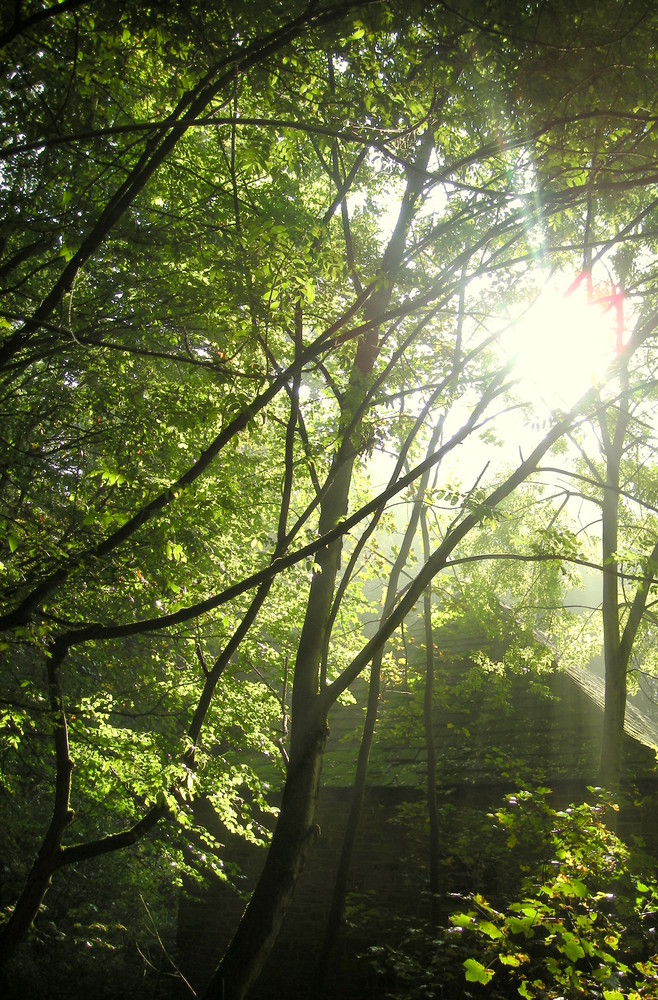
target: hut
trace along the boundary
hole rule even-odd
[[[504,796],[521,787],[548,786],[559,805],[581,800],[596,782],[602,729],[603,681],[587,670],[554,668],[542,678],[529,671],[481,670],[472,660],[475,637],[443,643],[437,681],[434,739],[438,758],[437,789],[440,809],[451,851],[463,825],[497,807]],[[403,915],[408,924],[427,916],[426,751],[422,720],[422,685],[402,681],[384,688],[370,764],[369,782],[353,857],[346,921],[324,996],[329,1000],[360,1000],[383,996],[382,985],[366,957],[373,944],[387,945],[394,934],[392,915]],[[313,975],[323,933],[351,798],[357,749],[365,711],[366,685],[363,680],[353,688],[354,703],[336,706],[330,719],[331,733],[327,745],[317,820],[322,832],[303,873],[274,951],[250,996],[255,1000],[313,999]],[[189,888],[180,901],[178,940],[180,971],[196,990],[204,985],[228,943],[263,864],[264,851],[218,829],[212,811],[200,804],[200,817],[225,845],[224,856],[240,868],[235,883]],[[658,785],[655,771],[658,724],[647,715],[629,704],[624,749],[625,773],[633,778],[634,802],[642,800],[642,808],[622,809],[618,831],[625,837],[642,836],[658,857]],[[450,890],[476,888],[488,865],[485,844],[480,855],[450,862]],[[489,663],[501,659],[500,650],[487,649]]]

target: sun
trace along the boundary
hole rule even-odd
[[[504,353],[514,358],[514,375],[522,394],[552,410],[570,408],[592,385],[601,383],[616,354],[619,317],[616,294],[593,293],[585,281],[570,281],[562,275],[547,283],[538,298],[505,335]]]

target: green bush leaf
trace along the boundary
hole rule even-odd
[[[489,921],[482,921],[478,926],[478,930],[493,940],[499,939],[503,936],[501,930],[494,924]]]
[[[501,954],[499,957],[501,964],[510,967],[517,968],[522,964],[528,960],[528,956],[523,953],[516,953],[518,954],[508,955]]]
[[[465,974],[466,980],[470,982],[479,982],[486,985],[494,976],[494,971],[488,969],[479,962],[474,959],[468,959],[464,962]]]
[[[569,933],[564,933],[561,944],[558,944],[558,950],[564,954],[574,963],[585,956],[585,951],[575,936]]]

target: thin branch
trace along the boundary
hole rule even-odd
[[[654,546],[647,560],[647,571],[643,576],[638,586],[630,608],[629,615],[622,633],[619,649],[621,656],[627,663],[641,622],[649,594],[650,588],[656,577],[656,569],[658,565],[658,541]]]
[[[433,454],[352,514],[342,519],[328,531],[315,540],[296,550],[277,557],[267,566],[221,592],[195,604],[158,617],[117,625],[89,624],[63,634],[61,640],[68,648],[90,641],[101,641],[157,631],[194,619],[225,604],[244,593],[269,581],[293,565],[314,555],[347,533],[368,516],[375,513],[380,505],[401,492],[414,482],[425,470],[438,464],[446,454],[457,446],[477,427],[469,421]]]
[[[176,107],[156,130],[152,129],[142,154],[124,181],[113,195],[78,249],[66,264],[60,276],[35,311],[29,321],[7,338],[0,348],[0,368],[21,350],[57,306],[70,287],[76,273],[96,251],[156,171],[173,150],[189,126],[188,119],[193,121],[237,74],[243,74],[288,45],[299,36],[319,26],[330,24],[342,18],[357,5],[355,0],[347,1],[317,12],[307,11],[262,38],[254,40],[243,47],[238,47],[217,66],[213,66],[203,78],[183,96]],[[376,0],[364,0],[363,5],[369,5]]]
[[[557,421],[525,461],[520,464],[508,478],[491,492],[485,500],[452,529],[416,576],[395,608],[374,635],[336,680],[319,695],[322,702],[328,709],[340,695],[354,681],[416,604],[428,583],[445,567],[451,554],[459,543],[475,526],[484,514],[495,507],[534,472],[541,458],[569,429],[573,421],[582,408],[592,404],[595,398],[595,390],[588,391],[569,413]]]

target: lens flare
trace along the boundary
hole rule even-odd
[[[514,357],[514,371],[520,391],[542,402],[552,410],[570,407],[590,387],[601,382],[615,357],[619,344],[619,308],[622,294],[615,292],[596,295],[586,281],[554,281],[547,285],[532,306],[506,335],[505,352]]]

